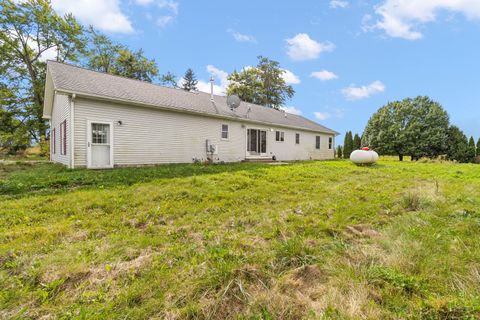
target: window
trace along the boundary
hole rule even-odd
[[[316,136],[316,143],[315,145],[316,149],[320,149],[320,136]]]
[[[301,134],[297,133],[295,135],[295,142],[296,144],[300,144],[300,135]]]
[[[332,149],[333,147],[333,137],[329,137],[329,149]]]
[[[60,125],[60,153],[61,155],[65,155],[67,154],[67,150],[66,131],[66,120],[64,120]]]
[[[278,131],[276,131],[276,141],[278,141],[283,142],[284,140],[284,132]]]
[[[52,153],[55,154],[56,152],[56,132],[55,128],[53,128],[52,133]]]
[[[226,140],[227,139],[229,138],[229,126],[225,124],[223,124],[222,127],[221,138]]]

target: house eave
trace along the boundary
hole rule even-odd
[[[154,105],[131,100],[112,97],[99,95],[77,91],[66,90],[62,89],[56,89],[56,93],[62,93],[72,95],[76,95],[77,97],[91,99],[108,102],[115,102],[124,104],[157,109],[168,111],[207,117],[221,119],[225,119],[233,121],[251,123],[284,128],[313,132],[331,135],[339,135],[339,133],[335,131],[331,132],[302,127],[292,126],[270,122],[254,120],[241,117],[236,117],[225,115],[217,115],[198,111],[186,110],[165,106]]]

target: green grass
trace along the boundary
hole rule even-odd
[[[319,319],[480,319],[480,166],[466,164],[399,162],[382,158],[379,164],[371,167],[357,167],[346,161],[306,162],[280,166],[262,164],[194,165],[172,165],[99,171],[69,170],[56,165],[19,163],[0,166],[0,319],[34,319],[44,317],[67,319]]]

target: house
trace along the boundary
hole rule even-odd
[[[92,168],[109,168],[113,167],[168,163],[185,163],[197,161],[234,162],[249,159],[304,160],[313,159],[333,159],[336,132],[301,116],[244,102],[232,110],[227,106],[226,97],[200,92],[189,92],[179,89],[168,88],[145,82],[107,74],[48,60],[45,89],[44,118],[49,120],[51,141],[50,154],[51,161],[61,163],[71,168],[83,167]]]

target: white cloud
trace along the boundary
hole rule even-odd
[[[155,18],[155,23],[158,27],[163,28],[172,23],[175,19],[178,13],[179,2],[171,0],[135,0],[136,4],[143,6],[149,6],[154,5],[161,10],[162,10],[162,14],[156,19]],[[152,20],[152,12],[147,12],[146,15],[148,20]],[[164,11],[167,10],[167,12]]]
[[[72,13],[78,20],[84,24],[93,26],[103,31],[115,33],[132,33],[134,29],[130,20],[121,10],[119,0],[52,0],[52,6],[60,14]]]
[[[338,0],[331,0],[329,6],[330,4],[330,8],[336,9],[337,8],[347,8],[349,6],[349,2],[348,1]]]
[[[217,95],[225,95],[227,87],[229,83],[228,79],[228,73],[220,69],[219,69],[212,65],[207,65],[207,71],[210,75],[214,77],[215,82],[220,81],[220,85],[214,84],[213,92]],[[210,81],[199,80],[197,86],[198,90],[203,92],[210,93],[211,91],[211,86]]]
[[[302,113],[302,111],[293,106],[284,106],[279,108],[287,113],[288,113],[296,115],[301,115]]]
[[[318,79],[322,81],[326,81],[336,79],[338,79],[338,75],[330,71],[324,70],[320,71],[312,72],[309,77],[313,77]]]
[[[289,70],[285,69],[281,69],[285,72],[282,73],[282,77],[286,84],[298,84],[302,81],[299,78],[299,77]]]
[[[384,92],[385,90],[385,86],[382,82],[377,80],[366,86],[364,86],[356,87],[352,85],[349,87],[343,89],[342,92],[345,96],[347,100],[357,100],[367,98],[372,95],[377,93]]]
[[[423,35],[416,27],[426,23],[435,21],[437,12],[444,10],[450,11],[454,13],[460,13],[471,19],[480,19],[480,1],[476,0],[384,0],[382,4],[376,7],[375,12],[380,18],[368,29],[383,29],[388,36],[410,40],[422,39]]]
[[[165,8],[170,10],[176,15],[178,14],[178,10],[179,4],[177,1],[169,0],[135,0],[135,2],[139,5],[146,6],[154,4],[158,7],[162,9]]]
[[[156,3],[158,7],[163,9],[164,8],[168,9],[176,15],[178,15],[178,12],[179,2],[171,0],[157,0]]]
[[[250,35],[243,34],[233,30],[232,29],[228,29],[227,32],[231,34],[236,41],[241,42],[247,42],[256,43],[256,39],[254,36]]]
[[[336,117],[340,119],[344,117],[345,113],[345,109],[341,108],[335,108],[334,111]]]
[[[314,112],[315,117],[319,120],[323,121],[331,117],[331,114],[327,112]]]
[[[162,28],[166,27],[166,26],[172,22],[173,22],[174,18],[175,17],[167,15],[165,16],[161,16],[157,18],[155,22],[157,26],[161,27]]]
[[[311,39],[309,35],[305,33],[299,33],[292,38],[286,39],[287,45],[287,55],[294,60],[309,60],[318,58],[322,52],[330,52],[335,49],[335,45],[330,42],[323,42],[321,43]]]

